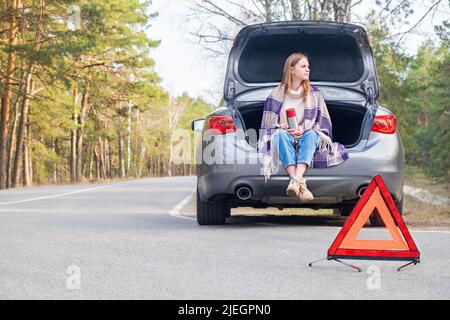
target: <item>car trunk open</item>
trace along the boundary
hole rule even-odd
[[[359,143],[361,136],[363,123],[367,109],[360,106],[343,103],[326,103],[332,121],[333,141],[343,144],[347,149]],[[239,109],[246,130],[252,129],[256,131],[257,135],[257,139],[259,139],[259,128],[260,130],[263,111],[263,103],[256,103],[254,104],[244,106]],[[256,146],[252,143],[255,148]]]
[[[333,140],[338,142],[349,148],[358,144],[362,138],[368,135],[367,126],[362,130],[365,119],[373,117],[373,98],[379,94],[374,63],[366,32],[362,27],[350,24],[306,22],[271,23],[245,27],[239,32],[229,58],[224,89],[224,99],[241,114],[245,130],[254,129],[259,137],[264,101],[271,89],[282,81],[284,63],[287,57],[294,52],[304,52],[308,57],[310,68],[310,82],[319,88],[326,102],[333,126]]]
[[[317,85],[335,86],[367,95],[367,88],[372,88],[371,95],[378,97],[378,88],[372,52],[367,40],[367,34],[362,27],[350,24],[338,24],[303,22],[287,22],[249,26],[242,29],[237,36],[229,57],[224,88],[224,97],[225,101],[233,102],[234,98],[257,88],[272,87],[282,81],[284,62],[289,55],[295,52],[305,53],[308,57],[310,68],[310,81]]]

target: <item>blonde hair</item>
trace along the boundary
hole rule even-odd
[[[282,80],[281,85],[284,85],[284,95],[286,95],[292,87],[292,83],[291,68],[295,66],[300,60],[304,58],[308,60],[308,57],[304,54],[300,52],[297,52],[290,55],[286,60],[284,66],[284,71]],[[302,81],[301,85],[302,91],[301,98],[306,98],[309,94],[312,88],[310,81],[307,79]]]

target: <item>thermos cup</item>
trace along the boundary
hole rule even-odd
[[[286,110],[286,116],[288,124],[290,129],[298,129],[298,122],[295,109],[293,108],[291,108]]]

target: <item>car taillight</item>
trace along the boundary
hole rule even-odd
[[[371,131],[376,132],[378,132],[386,134],[391,134],[395,133],[396,127],[396,120],[395,116],[391,115],[384,115],[380,116],[375,116],[373,124],[372,129]]]
[[[220,134],[224,134],[237,131],[232,117],[230,116],[211,116],[209,120],[209,128],[214,132],[212,133]]]

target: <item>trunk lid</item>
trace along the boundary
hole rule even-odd
[[[236,37],[229,56],[224,87],[224,100],[233,105],[236,96],[249,92],[278,85],[282,80],[284,61],[291,53],[300,51],[308,56],[311,69],[310,80],[312,84],[327,87],[333,87],[346,89],[363,94],[372,105],[379,93],[376,71],[371,48],[368,42],[367,32],[359,25],[329,22],[307,22],[282,22],[258,24],[245,27],[240,31]]]

